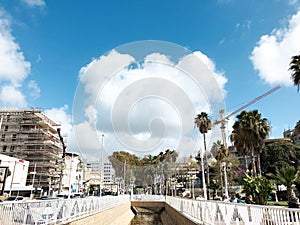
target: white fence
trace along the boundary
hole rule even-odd
[[[231,203],[216,201],[210,201],[185,199],[172,197],[166,197],[166,203],[194,221],[200,224],[215,225],[229,225],[233,224],[240,225],[238,224],[249,225],[300,225],[300,209],[291,209],[283,207],[271,206],[265,206],[253,205],[238,203]]]
[[[24,202],[4,202],[0,203],[0,225],[10,225],[33,224],[31,225],[40,224],[64,224],[86,216],[88,216],[119,205],[130,201],[129,195],[121,195],[119,196],[114,196],[92,197],[84,198],[68,199],[46,200],[39,200]]]
[[[130,197],[129,195],[121,195],[119,196],[114,196],[94,197],[70,199],[44,200],[25,202],[0,203],[0,225],[43,224],[65,224],[80,218],[98,213],[106,209],[111,208],[130,201],[164,201],[178,211],[197,223],[209,225],[296,225],[300,225],[300,209],[291,209],[283,207],[251,205],[239,203],[228,203],[216,201],[193,200],[160,195],[134,195]]]
[[[142,194],[140,195],[134,195],[131,197],[131,201],[161,201],[165,202],[166,198],[164,195],[154,195]]]

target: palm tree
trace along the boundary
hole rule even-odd
[[[204,152],[206,153],[207,148],[206,147],[206,136],[205,134],[209,131],[207,130],[211,130],[211,128],[212,124],[210,119],[209,118],[207,113],[205,112],[200,112],[202,113],[198,114],[194,120],[195,125],[197,126],[200,132],[203,136],[204,148]],[[207,184],[209,187],[209,167],[207,164]],[[209,191],[208,189],[208,195],[207,195],[209,198]],[[203,154],[205,155],[207,154]]]
[[[219,140],[213,144],[211,151],[217,161],[217,166],[219,174],[220,179],[221,189],[223,192],[223,183],[222,172],[223,174],[222,163],[224,158],[228,157],[229,153],[228,149],[222,144],[220,140]]]
[[[210,119],[209,118],[207,113],[205,112],[200,112],[202,113],[198,114],[194,121],[195,125],[199,128],[200,133],[203,135],[204,146],[204,150],[206,153],[206,138],[205,134],[209,131],[207,130],[211,130],[211,128],[212,124]]]
[[[249,152],[251,157],[252,171],[253,176],[256,177],[257,175],[255,157],[255,153],[257,156],[257,162],[258,174],[261,174],[260,163],[260,157],[259,157],[261,150],[264,146],[264,142],[268,135],[270,130],[270,127],[266,118],[262,118],[260,113],[257,110],[247,111],[242,111],[237,117],[238,119],[233,126],[234,130],[232,134],[232,138],[237,148],[242,148],[238,151],[245,151],[244,154]]]
[[[299,93],[300,83],[300,55],[296,55],[291,58],[290,66],[289,70],[293,71],[292,72],[291,79],[293,79],[294,85],[297,86],[297,90]]]
[[[243,138],[243,134],[241,126],[239,121],[236,121],[233,126],[233,130],[231,135],[230,136],[231,141],[234,143],[235,148],[237,151],[239,153],[243,155],[244,166],[244,170],[247,171],[248,171],[248,166],[247,155],[249,152],[249,150],[245,145]]]
[[[300,177],[299,175],[299,171],[296,170],[295,167],[291,166],[286,166],[276,170],[276,174],[271,177],[275,180],[275,181],[277,185],[283,185],[287,187],[287,192],[288,200],[289,204],[292,203],[294,192],[292,188],[292,185],[299,181]]]

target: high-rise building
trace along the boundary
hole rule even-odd
[[[103,180],[104,184],[110,184],[114,182],[114,172],[111,162],[104,162],[103,173]]]
[[[33,181],[33,176],[35,176],[34,187],[41,188],[46,192],[54,191],[58,189],[59,185],[60,171],[59,167],[63,149],[57,131],[59,125],[43,114],[41,110],[30,109],[28,110],[0,109],[0,153],[6,155],[22,159],[29,161],[29,167],[26,185],[32,185]]]

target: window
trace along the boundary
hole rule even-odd
[[[7,146],[5,144],[2,149],[3,152],[6,152]]]
[[[16,136],[18,135],[14,134],[12,136],[12,141],[16,141]]]
[[[8,131],[8,126],[6,125],[4,129],[4,131]]]
[[[15,146],[11,146],[10,148],[10,152],[13,152],[15,150]]]
[[[1,138],[1,142],[4,142],[5,140],[5,134],[2,134]]]

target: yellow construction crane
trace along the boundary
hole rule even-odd
[[[220,120],[216,121],[213,123],[214,125],[219,124],[221,124],[221,130],[222,136],[223,144],[227,149],[226,135],[225,130],[225,126],[226,120],[230,118],[230,117],[246,108],[252,104],[256,102],[270,94],[274,92],[280,88],[282,87],[279,85],[278,85],[267,92],[259,96],[251,101],[245,105],[234,111],[225,116],[223,116],[224,112],[224,109],[222,109],[219,111],[220,115]]]

